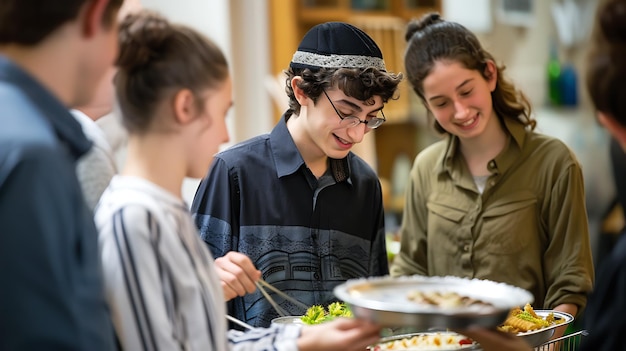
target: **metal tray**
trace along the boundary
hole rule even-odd
[[[575,318],[570,314],[563,312],[551,310],[535,310],[536,314],[545,319],[545,318],[549,313],[553,313],[556,319],[562,319],[564,322],[557,324],[537,330],[522,333],[518,333],[517,336],[523,338],[527,343],[533,347],[539,346],[545,343],[554,335],[555,329],[561,326],[565,326],[571,323]]]
[[[279,317],[272,319],[271,323],[274,324],[293,324],[304,325],[305,323],[301,320],[301,316],[282,316],[284,317]]]
[[[383,338],[375,345],[368,348],[371,351],[379,351],[378,346],[385,344],[391,341],[400,340],[405,338],[410,339],[415,336],[423,336],[436,335],[438,334],[444,337],[448,335],[456,336],[460,335],[454,332],[444,331],[438,332],[426,332],[412,333],[392,336]],[[479,344],[473,343],[474,344],[462,345],[464,346],[446,348],[433,346],[431,347],[425,346],[401,348],[394,348],[394,350],[411,351],[422,351],[429,350],[448,351],[453,350],[476,351],[482,350]]]
[[[334,290],[334,294],[349,305],[355,316],[371,320],[385,327],[413,327],[421,330],[436,329],[460,329],[475,325],[486,327],[495,327],[503,323],[511,308],[522,306],[533,301],[533,296],[528,291],[502,283],[485,280],[472,279],[453,277],[427,277],[423,276],[391,277],[387,276],[356,279],[350,280],[337,286]],[[428,292],[434,291],[445,292],[453,292],[490,303],[494,306],[444,308],[420,304],[410,301],[406,295],[417,290]]]

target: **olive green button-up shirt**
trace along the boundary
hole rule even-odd
[[[507,145],[499,155],[488,163],[489,176],[483,194],[479,192],[462,156],[458,150],[459,139],[451,136],[430,146],[418,155],[411,171],[401,229],[401,248],[390,270],[393,276],[417,274],[431,276],[455,276],[484,279],[508,283],[526,289],[534,295],[534,308],[550,309],[566,302],[584,307],[593,282],[593,268],[586,212],[582,170],[573,153],[558,139],[528,131],[521,123],[505,118],[503,125],[509,134]]]

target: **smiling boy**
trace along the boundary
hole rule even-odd
[[[248,255],[269,283],[308,305],[326,305],[334,301],[333,288],[351,278],[386,275],[389,271],[386,255],[381,187],[376,174],[363,160],[350,151],[352,147],[363,140],[364,136],[385,121],[383,105],[393,97],[402,76],[386,72],[381,50],[369,36],[355,27],[345,23],[331,22],[315,26],[305,35],[287,71],[286,88],[289,99],[289,108],[271,133],[245,141],[217,155],[208,174],[200,184],[192,205],[192,211],[203,239],[218,258],[234,250]],[[254,326],[267,326],[278,315],[260,292],[229,300],[229,314]],[[286,301],[278,300],[282,307],[295,316],[306,312]]]

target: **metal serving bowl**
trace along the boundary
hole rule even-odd
[[[297,324],[304,325],[305,323],[301,320],[301,316],[282,316],[284,317],[279,317],[272,319],[271,323],[274,324]]]
[[[409,277],[375,277],[350,280],[336,287],[333,292],[337,297],[347,303],[355,316],[373,321],[385,327],[413,327],[419,330],[440,329],[460,329],[475,325],[491,328],[502,324],[512,308],[524,305],[533,301],[533,296],[528,291],[509,285],[486,280],[470,279],[454,277],[435,277],[411,276]],[[416,303],[408,298],[409,293],[419,291],[427,292],[452,292],[488,303],[492,306],[446,307],[440,307]]]
[[[535,313],[539,316],[545,319],[548,315],[553,312],[555,319],[562,321],[558,324],[555,324],[541,329],[527,332],[519,333],[517,335],[525,340],[530,346],[536,347],[541,345],[549,341],[554,334],[556,328],[570,324],[574,320],[573,316],[567,313],[558,311],[550,310],[535,310]]]

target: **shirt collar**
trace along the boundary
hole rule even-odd
[[[17,87],[31,100],[32,104],[38,108],[42,116],[53,129],[58,138],[66,145],[75,159],[77,159],[91,149],[92,144],[83,133],[80,123],[76,121],[67,108],[54,96],[29,74],[7,58],[0,55],[0,80],[4,81]]]
[[[510,118],[504,118],[504,123],[503,124],[508,133],[507,143],[504,150],[501,152],[489,163],[488,168],[492,173],[497,173],[502,174],[508,170],[512,165],[516,163],[524,147],[528,131],[521,121],[514,120]]]
[[[491,161],[487,168],[493,173],[504,173],[516,160],[523,148],[526,140],[527,133],[527,129],[521,121],[514,120],[511,118],[502,118],[503,122],[503,126],[507,132],[507,143],[503,151]],[[439,166],[438,173],[442,173],[447,172],[452,174],[457,167],[455,167],[456,154],[458,150],[459,138],[448,133],[446,150],[439,161]]]
[[[274,128],[270,134],[270,143],[277,173],[279,178],[288,175],[292,174],[299,170],[305,163],[287,127],[286,122],[288,118],[286,115],[283,115],[278,123]],[[348,159],[352,154],[348,154],[344,159],[335,159],[329,158],[329,169],[336,182],[346,181],[351,184],[350,176],[351,172]]]
[[[284,114],[276,126],[275,126],[270,134],[270,145],[274,159],[277,174],[279,178],[288,175],[295,173],[304,163],[304,162],[286,125],[287,118]]]

